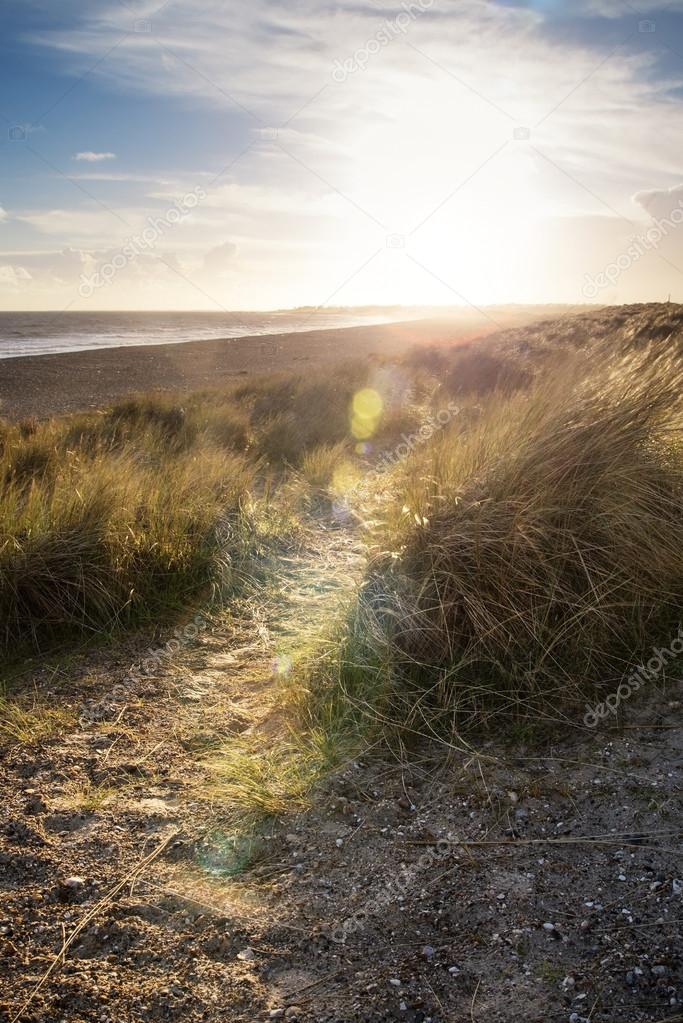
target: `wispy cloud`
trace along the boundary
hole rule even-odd
[[[224,306],[314,304],[335,293],[339,302],[453,302],[460,291],[470,301],[580,300],[584,273],[622,248],[633,221],[644,222],[650,200],[631,197],[675,188],[680,182],[680,135],[683,128],[683,68],[660,63],[664,33],[639,30],[641,11],[659,19],[655,0],[640,0],[635,11],[621,0],[577,0],[576,6],[508,0],[436,0],[385,45],[377,46],[380,30],[393,11],[378,0],[301,0],[291,5],[258,0],[227,10],[222,0],[184,0],[183,4],[91,2],[72,19],[32,37],[41,49],[49,46],[68,77],[86,76],[115,108],[141,110],[131,121],[130,149],[114,135],[80,135],[118,150],[115,167],[101,165],[115,153],[79,151],[79,179],[93,182],[91,196],[56,190],[22,211],[11,195],[13,242],[19,248],[40,238],[99,252],[114,246],[121,228],[106,209],[93,209],[92,198],[121,214],[133,231],[201,181],[209,197],[174,231],[172,245],[183,272],[215,295]],[[629,278],[627,299],[656,297],[662,289],[661,275],[677,272],[661,262]],[[121,302],[129,300],[131,286],[163,285],[161,267],[151,260],[120,275]],[[360,52],[373,54],[341,82],[333,69]],[[406,238],[405,250],[386,245],[393,235]],[[118,302],[119,277],[108,293]],[[683,9],[683,0],[672,0],[668,10]],[[202,171],[189,171],[187,153]]]
[[[116,158],[116,154],[112,152],[81,151],[75,154],[73,160],[91,163],[95,163],[103,161],[111,160]]]

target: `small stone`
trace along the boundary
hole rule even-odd
[[[341,848],[343,845],[343,841],[340,837],[335,840],[335,844],[337,848]]]
[[[459,967],[454,965],[448,968],[448,972],[453,976],[459,975],[460,971]]]
[[[251,961],[255,959],[256,955],[254,951],[251,947],[246,947],[237,954],[237,958],[242,961]]]
[[[668,972],[667,968],[664,964],[659,964],[652,967],[652,973],[657,976],[666,976]]]
[[[269,1019],[276,1019],[283,1018],[285,1014],[284,1008],[276,1008],[269,1010]]]
[[[79,890],[85,886],[85,880],[81,877],[73,876],[66,879],[63,883],[64,886],[73,890]]]
[[[390,978],[389,983],[392,986],[396,987],[400,987],[401,983],[400,979],[396,978]]]
[[[422,950],[422,954],[425,958],[430,959],[434,957],[435,951],[433,947],[429,945],[425,945]]]
[[[296,1005],[292,1005],[287,1008],[285,1012],[285,1018],[290,1020],[297,1021],[302,1013],[302,1009]]]
[[[543,929],[549,932],[553,932],[556,929],[554,924],[550,922],[547,922],[543,923]]]

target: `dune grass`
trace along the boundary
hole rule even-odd
[[[182,395],[152,393],[119,401],[109,409],[46,421],[0,422],[0,658],[13,659],[29,651],[43,652],[59,644],[170,615],[195,599],[235,592],[259,566],[267,547],[291,541],[311,507],[314,491],[325,486],[349,434],[348,402],[367,368],[352,365],[340,367],[333,382],[325,374],[264,376],[233,386]]]
[[[493,346],[423,349],[395,361],[345,365],[330,373],[270,375],[182,396],[145,395],[118,403],[106,411],[44,422],[0,423],[0,657],[164,616],[213,593],[236,593],[314,518],[363,529],[372,554],[365,579],[350,607],[296,677],[298,714],[307,731],[343,748],[399,727],[406,735],[450,734],[468,724],[498,726],[500,720],[575,720],[584,700],[615,686],[652,645],[666,645],[683,605],[683,447],[681,441],[683,363],[673,349],[640,348],[630,353],[604,339],[594,349],[554,345],[541,336],[537,351],[501,352]]]
[[[398,730],[409,736],[451,735],[468,726],[500,728],[502,722],[581,722],[585,701],[615,687],[653,646],[668,646],[678,628],[683,598],[683,446],[683,365],[676,359],[646,351],[631,357],[576,359],[571,375],[566,360],[557,361],[563,373],[543,373],[529,390],[489,390],[487,371],[479,394],[449,426],[411,456],[394,472],[393,493],[371,535],[375,553],[357,600],[308,682],[303,717],[315,727],[366,729],[366,736]]]

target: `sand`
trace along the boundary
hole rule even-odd
[[[464,331],[462,321],[424,320],[392,324],[312,331],[243,338],[116,348],[22,357],[0,360],[0,413],[9,418],[39,416],[98,408],[126,395],[140,391],[197,389],[249,374],[307,368],[350,358],[399,352],[421,342],[450,343],[471,338],[473,333]]]

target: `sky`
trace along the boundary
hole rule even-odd
[[[683,0],[572,0],[401,0],[230,0],[0,0],[0,310],[202,309],[233,310],[374,304],[488,305],[501,303],[683,301]]]

